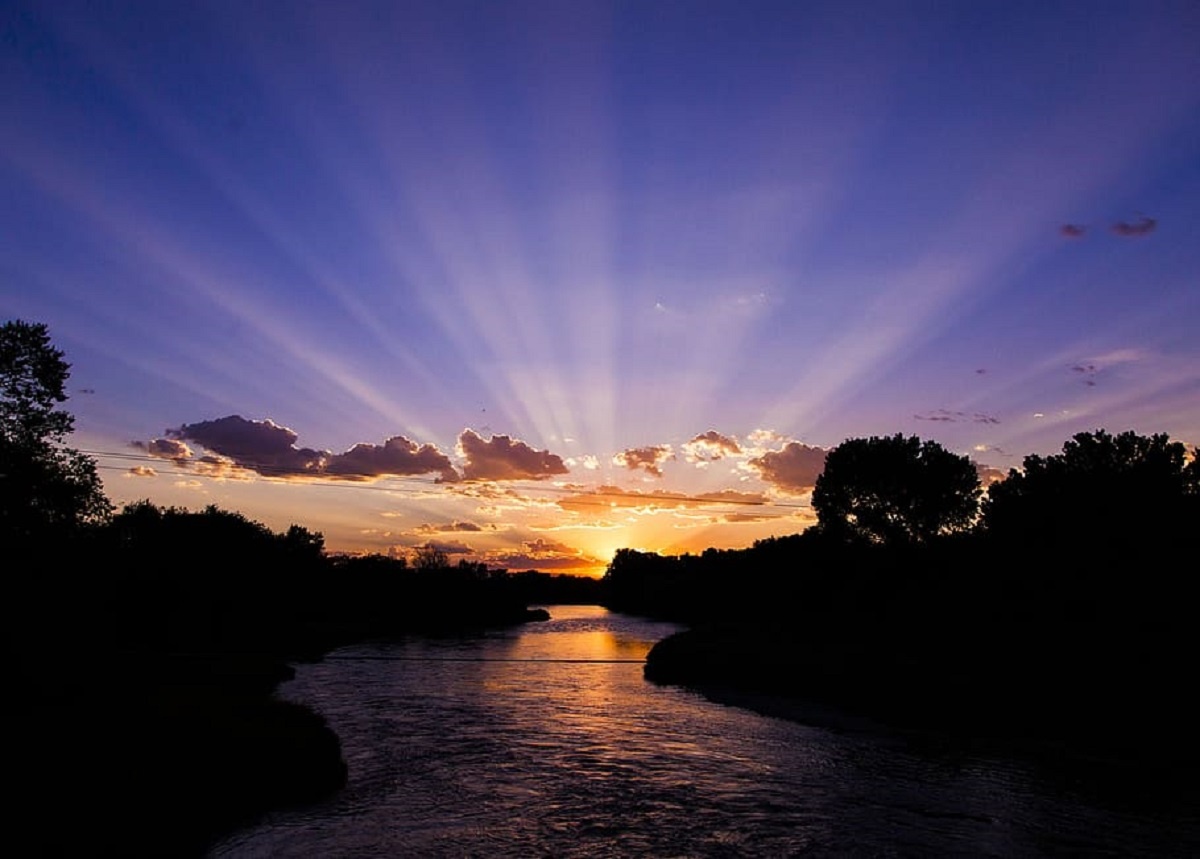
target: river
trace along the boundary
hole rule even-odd
[[[349,770],[348,786],[340,794],[309,808],[273,814],[215,846],[213,857],[608,857],[1200,856],[1197,792],[1050,755],[1004,753],[934,738],[874,730],[860,724],[818,727],[720,704],[688,690],[653,685],[642,678],[642,661],[649,647],[677,627],[584,606],[550,606],[551,620],[469,638],[420,639],[342,648],[318,664],[302,665],[279,694],[318,709],[341,738]]]

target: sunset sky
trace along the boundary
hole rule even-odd
[[[3,2],[0,10],[0,318],[44,322],[73,366],[68,407],[78,418],[72,444],[96,455],[110,499],[238,510],[279,530],[294,522],[324,533],[330,550],[407,553],[421,544],[505,568],[598,573],[620,546],[678,554],[800,531],[814,520],[808,496],[827,449],[852,436],[913,433],[1002,472],[1084,430],[1163,432],[1190,445],[1200,441],[1200,3],[559,2]]]

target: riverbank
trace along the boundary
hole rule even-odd
[[[1194,706],[1178,684],[1159,677],[1155,666],[1148,666],[1134,686],[1127,677],[1115,677],[1104,687],[1082,669],[1075,675],[996,670],[980,665],[971,673],[949,655],[940,665],[884,652],[863,642],[820,640],[783,626],[724,624],[699,626],[660,640],[648,654],[644,674],[649,681],[695,689],[713,701],[818,726],[872,732],[902,732],[910,736],[953,738],[957,742],[1057,755],[1153,770],[1166,778],[1176,777],[1200,762],[1200,744],[1194,734]]]
[[[35,846],[34,854],[52,856],[103,855],[170,857],[200,856],[217,837],[268,810],[316,801],[343,786],[347,774],[339,741],[320,715],[308,708],[274,698],[276,683],[291,676],[291,668],[277,659],[243,654],[206,658],[139,657],[100,651],[88,654],[86,664],[44,666],[32,675],[19,666],[9,690],[14,694],[4,714],[10,751],[8,773],[12,809],[10,839]]]
[[[36,856],[116,855],[132,857],[200,857],[221,838],[273,810],[301,807],[333,795],[346,784],[347,768],[338,736],[315,709],[276,698],[277,686],[295,676],[287,656],[256,653],[191,654],[119,651],[96,646],[88,652],[29,648],[9,653],[9,702],[4,711],[3,728],[11,752],[6,775],[12,796],[10,839],[35,846]],[[441,608],[426,613],[419,635],[432,635],[545,620],[546,611],[501,609],[492,616],[459,617]],[[363,630],[326,628],[303,638],[304,660],[314,661],[334,647],[356,640]],[[321,653],[312,652],[316,641],[322,641]]]

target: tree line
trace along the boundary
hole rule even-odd
[[[900,435],[852,439],[831,450],[811,497],[818,523],[798,535],[761,540],[748,549],[666,557],[622,549],[604,576],[610,607],[687,622],[693,629],[658,645],[650,654],[646,675],[659,680],[816,696],[912,722],[1112,744],[1170,742],[1200,750],[1191,728],[1198,712],[1187,684],[1197,652],[1193,631],[1197,617],[1193,586],[1196,524],[1200,524],[1200,461],[1168,436],[1099,430],[1077,434],[1054,456],[1033,455],[984,491],[973,463],[933,442]]]

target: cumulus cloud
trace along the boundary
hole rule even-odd
[[[135,477],[155,477],[157,473],[154,468],[147,466],[134,466],[128,470],[127,475]]]
[[[240,466],[268,476],[310,475],[320,471],[329,453],[308,448],[299,448],[295,445],[298,435],[292,430],[274,423],[269,419],[259,421],[243,419],[239,414],[183,426],[167,431],[168,440],[190,441],[231,460]]]
[[[561,457],[546,450],[538,451],[523,442],[504,435],[495,435],[486,441],[472,430],[466,429],[459,435],[458,448],[465,461],[463,473],[466,480],[541,480],[555,475],[566,474],[568,470]]]
[[[690,462],[709,462],[718,460],[728,456],[734,456],[742,453],[741,447],[734,438],[720,434],[713,429],[696,436],[688,442],[683,445],[684,457]]]
[[[570,457],[565,460],[565,464],[572,468],[578,466],[586,470],[597,470],[601,467],[598,458],[594,455],[589,454],[578,457]]]
[[[418,444],[401,436],[394,436],[379,444],[361,443],[340,454],[297,446],[298,433],[271,420],[248,420],[236,414],[222,418],[185,425],[167,431],[166,438],[155,439],[144,445],[138,444],[151,454],[211,476],[235,476],[235,472],[251,472],[270,477],[305,477],[347,480],[367,480],[387,476],[409,476],[433,473],[449,483],[459,479],[448,457],[431,444]],[[196,459],[188,441],[210,452]]]
[[[662,477],[663,473],[661,467],[662,463],[674,458],[670,445],[659,445],[636,448],[631,448],[614,455],[612,461],[614,465],[622,466],[630,470],[643,470],[656,477]]]
[[[140,444],[134,445],[144,449],[152,456],[170,460],[179,465],[185,465],[193,456],[193,452],[186,443],[173,439],[161,439],[155,439],[144,445]]]
[[[1144,216],[1135,221],[1121,221],[1112,225],[1111,229],[1114,234],[1125,237],[1135,237],[1147,235],[1155,230],[1157,226],[1157,220]]]
[[[770,451],[750,460],[746,463],[757,472],[763,480],[783,491],[794,494],[802,494],[812,490],[819,475],[823,471],[826,453],[825,449],[796,442],[789,442],[780,451]]]
[[[331,476],[362,480],[388,475],[400,475],[405,476],[432,473],[438,473],[443,481],[453,482],[459,479],[457,473],[453,468],[448,457],[431,444],[420,445],[401,436],[393,436],[380,445],[357,443],[344,453],[328,456],[324,464],[323,473]]]
[[[756,445],[766,445],[778,443],[785,443],[790,440],[784,435],[772,429],[763,429],[759,428],[752,431],[748,437],[751,442]]]

